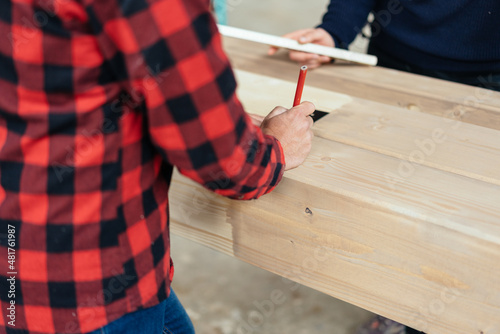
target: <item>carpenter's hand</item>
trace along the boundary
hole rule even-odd
[[[290,109],[282,107],[276,107],[263,121],[261,127],[264,133],[273,136],[279,140],[284,151],[286,165],[284,170],[288,170],[299,166],[305,160],[311,149],[313,134],[311,128],[314,120],[308,116],[315,111],[315,106],[309,102],[304,102],[299,105]]]
[[[284,35],[283,37],[297,40],[300,44],[312,43],[331,47],[335,47],[334,40],[328,32],[321,28],[311,29],[303,29]],[[311,69],[317,68],[323,64],[331,61],[331,57],[291,50],[289,54],[291,60],[295,61],[302,65],[307,65]],[[274,55],[279,48],[272,46],[267,53],[270,55]]]

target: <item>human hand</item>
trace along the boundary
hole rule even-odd
[[[321,28],[314,29],[310,28],[299,30],[285,35],[282,37],[297,40],[301,44],[312,43],[331,47],[335,47],[334,41],[330,34],[325,30]],[[317,68],[323,64],[331,61],[331,57],[291,50],[289,54],[290,59],[297,62],[301,65],[307,65],[311,69]],[[278,51],[278,47],[271,46],[268,52],[269,55],[274,55]]]
[[[290,109],[282,107],[277,107],[265,118],[261,126],[263,133],[273,136],[278,139],[284,151],[286,165],[284,170],[287,170],[298,167],[305,159],[311,150],[313,133],[311,128],[313,124],[312,117],[307,117],[315,111],[315,106],[309,102],[304,102],[299,105]]]

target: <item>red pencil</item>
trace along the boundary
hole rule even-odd
[[[293,106],[294,107],[300,104],[301,102],[301,98],[304,86],[307,70],[307,66],[303,65],[300,69],[300,70],[296,91]]]

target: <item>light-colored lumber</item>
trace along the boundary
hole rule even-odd
[[[478,88],[398,71],[377,67],[358,66],[346,63],[325,65],[318,69],[309,71],[306,84],[311,86],[373,101],[435,115],[494,129],[500,130],[500,92]],[[224,44],[234,66],[238,69],[295,82],[297,78],[298,65],[288,60],[285,52],[275,56],[267,56],[267,47],[257,43],[252,43],[230,38],[224,38]]]
[[[331,112],[314,125],[315,137],[311,154],[301,167],[287,172],[274,192],[258,200],[245,202],[230,200],[213,194],[178,174],[174,175],[170,196],[172,232],[369,310],[431,334],[500,334],[500,328],[500,143],[500,103],[484,98],[479,106],[460,121],[438,109],[456,110],[461,93],[470,92],[471,88],[430,79],[440,95],[419,84],[427,81],[415,75],[413,83],[404,83],[409,77],[402,73],[376,87],[375,82],[363,82],[363,72],[351,67],[355,77],[339,90],[327,82],[328,75],[340,81],[334,66],[320,75],[308,74],[303,99],[315,102],[318,109]],[[236,43],[229,51],[236,65],[240,98],[248,111],[263,115],[279,104],[290,107],[298,68],[283,59],[269,59],[244,43]],[[420,161],[412,161],[412,152],[421,149],[415,142],[432,139],[435,129],[442,129],[446,139],[436,144],[433,152]],[[391,100],[391,96],[405,96],[426,108],[408,108]],[[356,90],[370,85],[376,90],[362,94]],[[389,70],[375,69],[383,76]],[[412,84],[416,85],[413,93],[407,89]],[[241,54],[244,60],[234,60]]]
[[[398,159],[316,137],[313,152],[305,165],[287,173],[285,178],[273,193],[257,201],[245,202],[232,201],[212,194],[177,174],[171,191],[172,231],[256,265],[351,303],[430,333],[473,333],[478,329],[491,334],[500,311],[500,231],[498,202],[500,187],[423,166],[417,176],[402,180],[396,193],[385,188],[384,170],[397,167]],[[450,184],[464,190],[458,193],[448,193]]]
[[[331,113],[318,121],[313,128],[317,136],[402,159],[397,169],[385,171],[389,187],[395,187],[400,177],[409,177],[416,172],[420,165],[428,166],[500,185],[500,131],[403,108],[399,108],[306,85],[302,99],[315,103],[317,109]],[[294,83],[240,70],[235,71],[239,83],[238,94],[248,112],[265,116],[276,104],[290,107],[290,98],[294,89]]]

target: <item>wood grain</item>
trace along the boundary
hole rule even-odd
[[[320,137],[395,157],[407,162],[393,171],[387,171],[386,176],[397,182],[398,176],[409,174],[420,165],[424,165],[500,185],[500,132],[489,128],[482,127],[451,119],[435,116],[404,108],[399,108],[314,87],[306,86],[302,98],[315,103],[317,109],[331,113],[317,122],[314,127],[315,134]],[[277,105],[290,106],[290,98],[294,89],[294,83],[240,70],[235,71],[239,83],[238,94],[247,111],[264,116]]]
[[[398,71],[377,67],[358,66],[345,63],[337,62],[338,64],[327,65],[308,73],[307,84],[319,88],[333,91],[389,105],[405,108],[494,129],[500,130],[500,93],[492,91]],[[297,65],[289,61],[284,51],[279,56],[267,57],[267,47],[258,43],[244,42],[230,38],[224,38],[224,44],[234,66],[239,69],[276,78],[284,79],[292,82],[296,80]]]
[[[496,101],[485,99],[468,117],[457,120],[434,108],[442,106],[455,111],[461,93],[471,92],[470,88],[430,79],[437,91],[445,91],[450,94],[434,94],[420,82],[427,82],[419,77],[408,84],[406,75],[401,73],[377,86],[370,77],[362,81],[360,69],[352,67],[353,77],[341,90],[323,84],[332,68],[317,76],[308,75],[304,99],[318,99],[319,109],[331,112],[314,125],[315,137],[311,154],[301,167],[287,172],[274,192],[258,200],[246,202],[234,201],[215,195],[179,175],[174,175],[170,203],[173,232],[328,294],[431,334],[500,334],[500,159],[499,132],[496,128],[500,107]],[[249,111],[264,114],[278,103],[288,106],[292,103],[296,67],[283,59],[268,59],[245,43],[232,43],[227,46],[234,58],[245,50],[244,59],[235,62],[240,83],[239,96]],[[405,91],[404,86],[415,85],[415,92],[404,92],[426,110],[402,107],[390,99]],[[432,139],[436,129],[442,129],[446,139],[436,142],[431,154],[417,144]],[[362,94],[357,89],[373,84],[376,90]],[[423,151],[424,159],[413,161],[417,150]],[[260,74],[267,71],[272,76],[267,79]],[[387,70],[377,69],[381,75],[388,75]],[[330,74],[336,80],[340,80],[337,74]]]

